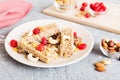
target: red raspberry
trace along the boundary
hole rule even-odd
[[[93,11],[94,9],[94,4],[92,3],[91,2],[90,7]]]
[[[86,18],[90,18],[90,14],[88,13],[86,13],[85,16]]]
[[[10,46],[13,47],[17,47],[18,44],[16,40],[15,41],[14,39],[10,41]]]
[[[36,46],[36,50],[40,51],[44,51],[45,49],[45,45],[44,44],[40,44]]]
[[[99,11],[100,12],[104,12],[104,9],[101,7]]]
[[[106,7],[104,6],[103,2],[97,2],[93,4],[93,3],[90,4],[90,8],[94,11],[101,12],[106,11]]]
[[[99,12],[101,8],[101,6],[98,6],[93,10]]]
[[[82,6],[80,9],[80,11],[85,11],[85,7]]]
[[[79,43],[78,48],[79,50],[83,50],[88,46],[84,43],[80,44]]]
[[[83,2],[82,5],[82,7],[87,7],[88,5],[88,3],[87,2]]]
[[[35,35],[40,33],[40,29],[38,27],[33,29],[33,34],[35,34]]]
[[[104,6],[103,2],[101,2],[100,1],[99,6]]]
[[[43,36],[41,43],[45,45],[47,44],[47,39],[44,37]]]
[[[74,37],[77,37],[77,32],[74,32]]]
[[[106,7],[104,6],[102,7],[103,11],[106,11]]]
[[[98,2],[94,3],[94,5],[98,7],[100,3],[101,2]]]

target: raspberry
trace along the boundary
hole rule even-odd
[[[36,46],[36,50],[40,51],[44,51],[45,49],[45,45],[44,44],[40,44]]]
[[[35,34],[35,35],[40,33],[40,29],[38,27],[33,29],[33,34]]]
[[[91,2],[90,7],[93,11],[94,9],[94,4],[92,3]]]
[[[106,11],[106,7],[104,6],[102,7],[103,11]]]
[[[79,43],[78,48],[79,50],[83,50],[88,46],[84,43],[80,44]]]
[[[97,6],[94,4],[90,4],[90,7],[94,12],[98,6]]]
[[[82,7],[87,7],[88,5],[88,3],[87,2],[83,2],[82,5]]]
[[[99,6],[95,8],[94,11],[95,11],[99,12],[101,8],[101,6]]]
[[[85,15],[86,18],[89,18],[90,16],[89,12],[88,14],[87,12]]]
[[[104,6],[103,2],[101,2],[100,1],[99,6]]]
[[[10,46],[13,47],[17,47],[18,44],[16,40],[15,41],[14,39],[10,41]]]
[[[74,37],[77,37],[77,32],[74,32]]]
[[[45,45],[47,44],[47,39],[44,37],[43,36],[41,43]]]
[[[92,3],[90,4],[90,8],[94,11],[101,12],[106,11],[106,6],[102,3],[104,2],[95,2],[97,3]]]
[[[82,6],[80,9],[80,11],[85,11],[85,7]]]
[[[99,2],[97,2],[95,3],[93,4],[98,7],[100,3]]]

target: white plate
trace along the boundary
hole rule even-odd
[[[29,22],[18,26],[10,32],[7,36],[5,40],[5,48],[8,53],[12,58],[21,63],[31,66],[38,67],[42,67],[46,68],[51,67],[58,67],[68,65],[79,61],[88,55],[92,49],[94,44],[94,41],[92,36],[89,31],[85,30],[87,29],[84,29],[82,25],[77,24],[67,21],[63,20],[51,19],[44,19],[46,20],[41,20]],[[84,43],[85,42],[87,44],[87,48],[84,50],[79,51],[78,53],[74,53],[74,55],[72,57],[68,58],[60,58],[47,64],[43,63],[39,61],[40,62],[32,62],[26,59],[25,55],[19,54],[12,49],[9,44],[11,39],[19,40],[24,33],[29,31],[36,27],[45,25],[50,23],[54,23],[52,22],[57,23],[58,27],[61,29],[66,27],[70,27],[74,29],[73,30],[77,32],[78,36],[82,37]]]

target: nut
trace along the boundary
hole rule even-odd
[[[101,62],[105,65],[111,64],[111,61],[109,60],[102,60]]]
[[[109,47],[113,47],[115,45],[114,41],[110,40],[109,42],[108,40],[108,45]]]
[[[102,67],[106,65],[102,64],[104,63],[99,62],[95,63],[96,68],[97,67]]]
[[[115,50],[115,47],[108,47],[109,50]]]
[[[102,47],[107,51],[109,51],[107,47]]]
[[[97,71],[102,72],[106,71],[106,67],[104,66],[99,66],[95,68]]]
[[[102,43],[105,43],[107,41],[104,39],[102,39]]]
[[[102,72],[106,71],[106,65],[111,64],[111,62],[108,58],[108,60],[103,60],[100,62],[96,62],[95,65],[96,68],[94,69],[100,72]]]
[[[54,44],[56,44],[60,42],[60,39],[59,38],[55,39],[51,38],[53,37],[48,37],[50,38],[48,39],[49,43]]]
[[[101,39],[103,40],[101,42],[103,47],[104,47],[108,46],[105,39]]]
[[[120,43],[116,43],[116,47],[120,47]]]
[[[110,49],[109,52],[112,53],[116,52],[116,50],[114,49]]]
[[[117,47],[116,50],[118,52],[120,52],[120,47]]]
[[[34,58],[30,52],[27,56],[27,59],[33,62],[36,62],[40,59],[38,57]]]
[[[112,39],[113,40],[102,39],[102,42],[101,40],[102,43],[101,42],[102,46],[106,51],[107,51],[111,53],[118,52],[120,52],[120,42],[117,41]]]
[[[74,45],[76,46],[80,43],[82,42],[82,38],[78,37],[75,37],[74,40]]]
[[[102,43],[102,46],[107,48],[108,46],[108,44],[106,43]]]

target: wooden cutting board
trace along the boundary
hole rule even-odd
[[[53,6],[53,5],[49,7],[44,10],[43,9],[43,13],[49,15],[61,18],[67,20],[75,22],[86,25],[100,29],[108,31],[115,33],[116,33],[120,34],[120,4],[107,3],[105,2],[103,3],[107,6],[107,10],[108,9],[106,14],[100,15],[96,17],[84,18],[82,18],[75,16],[75,12],[74,11],[66,12],[60,12],[56,10],[55,6]],[[90,0],[86,0],[86,2],[93,2]],[[81,0],[79,1],[83,2]],[[84,3],[85,0],[83,0]]]

